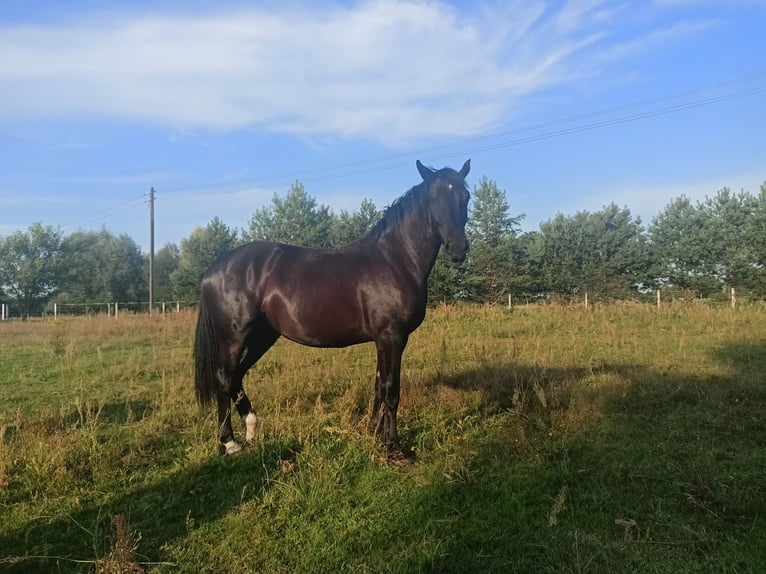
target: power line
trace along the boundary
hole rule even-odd
[[[180,199],[179,195],[198,190],[218,188],[217,194],[230,194],[240,192],[243,186],[263,185],[272,182],[268,187],[276,186],[279,180],[299,180],[305,183],[326,181],[396,169],[409,166],[411,158],[429,155],[431,159],[443,159],[486,152],[632,122],[764,93],[766,87],[756,87],[694,100],[617,117],[535,134],[536,131],[609,115],[760,80],[766,79],[766,72],[760,72],[730,80],[709,84],[696,88],[585,113],[467,138],[415,150],[331,166],[270,175],[228,183],[228,187],[237,185],[237,189],[221,190],[222,183],[201,184],[163,190],[163,199],[172,201]],[[110,218],[135,207],[138,201],[145,201],[147,194],[142,194],[95,212],[78,221],[67,224],[63,228],[77,227],[104,218]],[[531,132],[528,136],[507,139],[508,137]]]
[[[761,87],[675,105],[611,119],[509,140],[473,147],[462,148],[456,151],[432,155],[430,159],[441,159],[480,153],[539,141],[631,122],[643,119],[682,111],[766,92],[766,87]],[[346,171],[308,179],[304,182],[315,182],[335,179],[378,172],[409,165],[410,162],[398,162],[398,163]],[[480,143],[498,137],[493,135],[474,138],[471,142]],[[527,127],[507,132],[508,134],[531,131],[537,127]],[[573,120],[567,119],[554,122],[547,122],[546,125],[559,125]],[[447,149],[461,145],[461,144],[445,144],[438,149]],[[603,115],[603,111],[590,114],[585,114],[580,117]]]
[[[103,219],[107,219],[136,207],[137,202],[144,200],[147,194],[142,194],[124,201],[102,209],[85,216],[83,219],[73,221],[61,226],[65,229],[69,229],[77,227]]]
[[[489,145],[472,148],[460,154],[451,153],[434,156],[438,158],[454,157],[465,153],[477,153],[539,141],[576,133],[617,125],[691,109],[758,94],[766,93],[766,87],[762,87],[686,103],[648,111],[617,118],[565,129]]]
[[[570,123],[581,120],[610,114],[662,102],[698,94],[722,88],[766,78],[766,72],[749,75],[735,79],[706,85],[701,87],[663,96],[656,97],[586,113],[538,123],[502,131],[462,139],[458,141],[441,144],[422,149],[416,152],[408,152],[388,157],[407,157],[417,154],[427,154],[431,152],[447,149],[487,140],[497,139],[511,135],[534,131],[544,128]],[[376,160],[363,160],[350,165],[372,163]],[[454,156],[435,156],[438,158]]]
[[[454,149],[457,151],[432,155],[430,159],[441,159],[474,154],[602,128],[631,122],[651,117],[673,113],[744,97],[760,94],[766,91],[766,87],[757,87],[659,108],[615,118],[499,142],[471,147],[470,144],[480,144],[518,134],[531,132],[656,104],[750,82],[766,78],[766,72],[761,72],[684,91],[576,115],[468,138],[406,152],[325,167],[280,174],[275,174],[228,183],[227,186],[240,186],[234,190],[220,190],[220,195],[240,192],[243,185],[262,185],[279,180],[299,180],[303,182],[318,182],[384,171],[409,166],[412,157],[420,157],[444,150]],[[164,190],[165,196],[171,196],[192,191],[221,187],[219,182]]]

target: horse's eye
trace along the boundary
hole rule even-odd
[[[450,190],[454,189],[453,188],[453,184],[449,183],[448,182],[447,187]]]

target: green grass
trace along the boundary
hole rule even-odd
[[[376,357],[372,345],[322,351],[280,341],[249,374],[245,386],[259,414],[259,440],[241,456],[226,458],[217,453],[214,409],[201,413],[194,402],[191,355],[194,315],[100,317],[0,325],[0,572],[758,572],[766,567],[766,308],[757,306],[737,310],[678,304],[657,309],[637,303],[590,308],[557,306],[519,307],[512,311],[483,307],[435,308],[411,338],[404,357],[400,436],[418,454],[418,464],[404,469],[387,465],[381,447],[365,431]]]

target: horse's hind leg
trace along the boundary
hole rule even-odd
[[[242,385],[244,375],[263,355],[276,341],[280,335],[269,326],[263,317],[255,321],[246,338],[244,348],[239,354],[239,361],[231,371],[228,395],[233,402],[245,427],[245,442],[250,442],[255,438],[256,416],[251,403]],[[231,437],[227,436],[228,443],[221,438],[228,454],[239,451],[239,446],[233,440],[233,433]],[[229,428],[231,428],[229,402],[225,401],[229,416]],[[221,415],[221,405],[219,401],[219,419]]]
[[[241,450],[241,446],[235,442],[231,422],[231,411],[230,407],[231,399],[229,391],[222,386],[217,393],[218,419],[219,427],[218,431],[220,443],[226,454],[235,454]],[[225,376],[219,373],[219,379]]]

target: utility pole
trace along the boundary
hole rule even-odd
[[[155,190],[152,186],[150,190],[150,241],[149,264],[149,313],[152,314],[153,310],[153,294],[154,272],[153,268],[154,260],[154,212]]]

